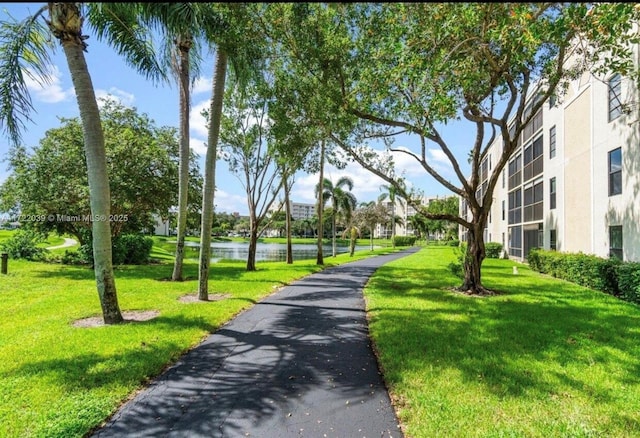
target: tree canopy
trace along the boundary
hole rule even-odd
[[[153,227],[154,221],[153,214],[168,220],[170,209],[177,203],[178,142],[175,128],[157,127],[146,114],[140,115],[135,108],[127,108],[112,100],[108,99],[103,101],[101,112],[103,124],[111,197],[112,233],[114,237],[124,232],[139,232]],[[55,231],[61,234],[68,233],[76,236],[82,244],[89,238],[91,230],[91,214],[89,200],[88,177],[85,162],[81,121],[77,118],[63,119],[60,127],[48,130],[38,146],[29,151],[25,146],[14,147],[9,160],[11,173],[0,189],[0,196],[6,208],[13,207],[25,218],[42,218],[22,224],[44,232]],[[195,194],[200,193],[201,179],[195,157],[191,158],[191,191]],[[191,208],[198,209],[197,203]]]

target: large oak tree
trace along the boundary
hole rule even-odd
[[[273,43],[280,57],[287,56],[286,73],[297,79],[283,95],[284,101],[304,103],[307,118],[330,133],[332,141],[341,146],[353,159],[397,189],[406,200],[428,218],[452,220],[467,229],[468,243],[461,290],[476,294],[491,294],[481,282],[481,266],[485,256],[483,235],[492,201],[493,191],[502,170],[517,147],[520,134],[552,95],[560,94],[568,82],[584,72],[617,71],[632,75],[632,52],[626,44],[637,37],[631,30],[638,11],[633,4],[542,3],[393,3],[311,4],[273,4],[271,11],[274,37],[283,36]],[[425,173],[468,204],[469,216],[430,213],[421,207],[418,197],[403,188],[401,175],[395,171],[391,153],[407,155],[424,169]],[[453,120],[475,133],[473,140],[460,151],[445,135],[443,128]],[[502,151],[487,182],[481,181],[480,172],[489,147],[500,138],[502,142]],[[439,171],[430,158],[429,149],[435,149],[448,159],[452,177]],[[400,133],[413,138],[413,145],[394,146],[394,140]],[[384,151],[372,147],[374,139],[384,144]],[[292,34],[286,29],[297,29],[302,26],[305,30]]]

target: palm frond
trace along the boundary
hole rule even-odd
[[[127,63],[150,80],[159,82],[167,80],[166,70],[162,68],[161,64],[156,54],[157,48],[154,44],[152,28],[145,26],[141,19],[141,3],[87,3],[86,18],[90,26],[95,32],[97,37],[105,42],[115,49],[118,54],[123,56]]]
[[[32,121],[30,114],[34,109],[27,85],[25,75],[41,85],[50,83],[51,71],[51,64],[50,53],[54,48],[49,29],[42,23],[38,19],[46,7],[44,7],[33,15],[24,20],[19,22],[11,17],[6,21],[0,22],[0,125],[14,145],[20,143],[22,136],[22,131],[26,128],[25,121]]]

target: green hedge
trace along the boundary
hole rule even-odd
[[[627,263],[623,263],[616,267],[616,271],[618,283],[618,287],[622,298],[629,301],[640,303],[640,263],[634,262],[629,262]]]
[[[485,253],[487,258],[492,258],[497,259],[501,257],[503,246],[501,243],[493,242],[489,242],[485,244]]]
[[[144,264],[149,263],[151,250],[153,246],[153,239],[147,236],[135,234],[123,234],[112,239],[112,264],[117,265]],[[81,246],[79,252],[81,260],[86,263],[93,264],[93,259],[92,240],[89,243]]]
[[[623,262],[614,258],[607,259],[581,253],[562,253],[550,250],[532,249],[527,257],[529,265],[533,270],[543,273],[616,296],[631,302],[640,303],[640,263],[630,262]]]
[[[394,246],[414,246],[417,239],[415,236],[395,236],[393,242]]]

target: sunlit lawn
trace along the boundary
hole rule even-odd
[[[209,293],[211,297],[221,294],[229,296],[219,301],[182,303],[179,297],[197,292],[197,264],[189,260],[185,263],[185,282],[166,281],[172,274],[172,247],[165,242],[164,246],[154,247],[152,257],[166,260],[160,265],[116,267],[116,284],[121,311],[156,310],[160,315],[148,321],[89,328],[78,328],[73,325],[75,320],[101,315],[93,271],[87,267],[9,260],[9,274],[0,276],[0,400],[0,437],[81,437],[108,417],[123,400],[206,336],[238,313],[290,282],[320,269],[313,260],[296,261],[292,266],[282,262],[258,263],[258,272],[246,272],[244,262],[222,262],[211,265]],[[390,251],[381,250],[376,252],[362,251],[352,258],[347,255],[325,258],[326,267]]]
[[[532,272],[525,265],[518,265],[519,275],[511,273],[514,262],[506,260],[486,260],[483,270],[484,284],[501,292],[497,297],[475,298],[452,292],[449,288],[459,281],[449,273],[446,265],[454,259],[452,249],[445,247],[428,247],[415,255],[392,262],[377,271],[366,290],[367,304],[370,311],[372,336],[380,353],[383,369],[408,437],[640,437],[640,310],[637,306],[606,295]]]

